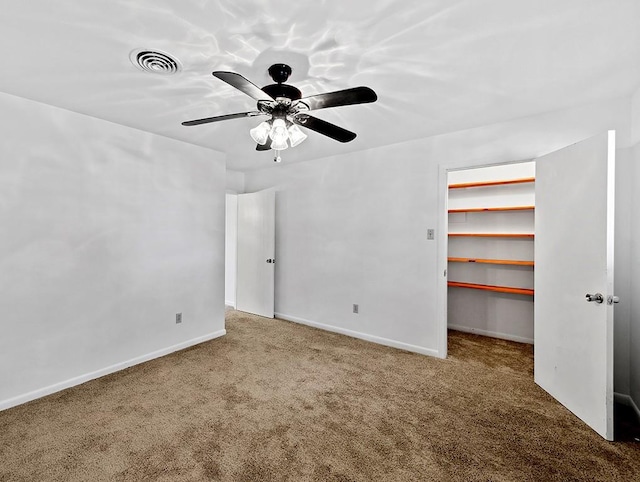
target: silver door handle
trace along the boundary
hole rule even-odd
[[[271,263],[275,264],[275,259],[270,259],[272,258],[266,260],[267,263]]]
[[[620,300],[618,296],[610,295],[607,298],[607,304],[610,305],[614,304],[615,303],[619,303]]]
[[[603,303],[604,299],[603,295],[601,293],[598,293],[594,294],[586,294],[586,301],[589,302],[595,302],[599,304]]]

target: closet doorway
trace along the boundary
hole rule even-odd
[[[534,381],[608,441],[613,439],[613,305],[617,300],[613,288],[614,207],[615,191],[615,132],[610,131],[533,160],[535,180],[529,180],[531,175],[519,175],[501,179],[465,179],[453,169],[441,168],[441,184],[444,209],[441,220],[441,261],[445,268],[440,290],[445,303],[440,309],[443,335],[441,343],[445,345],[447,324],[481,334],[527,342],[534,342]],[[536,187],[520,199],[516,192],[528,184]],[[503,312],[511,314],[509,319],[489,319]],[[468,194],[449,197],[452,191],[460,191]],[[529,252],[517,243],[530,243]],[[466,300],[464,292],[475,293]],[[488,171],[499,166],[483,166]],[[503,190],[503,195],[496,195],[495,190]]]
[[[448,329],[533,344],[534,330],[533,296],[534,292],[535,161],[450,171],[448,175],[448,308]]]

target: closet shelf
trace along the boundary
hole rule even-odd
[[[460,183],[448,185],[449,189],[455,189],[468,188],[481,187],[496,186],[505,185],[526,183],[530,183],[535,182],[535,177],[531,177],[527,178],[521,178],[508,180],[492,181],[473,182],[467,183]]]
[[[446,284],[451,287],[469,288],[487,291],[515,294],[529,295],[534,296],[534,290],[530,289],[502,286],[487,285],[481,284],[470,283],[462,282],[450,281]]]
[[[449,233],[448,236],[451,237],[487,237],[510,238],[529,238],[534,239],[534,233]]]
[[[490,212],[509,211],[513,211],[534,210],[535,206],[530,205],[528,206],[509,206],[501,207],[479,208],[471,208],[453,209],[449,209],[448,213],[476,212]]]
[[[497,259],[483,259],[475,258],[453,257],[448,257],[449,262],[477,263],[486,264],[506,265],[527,266],[534,267],[534,261],[519,260]]]

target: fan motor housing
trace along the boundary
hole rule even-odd
[[[288,98],[292,100],[297,100],[301,98],[301,91],[295,87],[291,85],[277,83],[279,84],[272,84],[262,87],[261,91],[263,91],[269,95],[274,99],[280,97],[284,97]]]

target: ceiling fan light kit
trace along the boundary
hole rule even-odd
[[[272,120],[263,122],[249,131],[252,138],[257,144],[264,146],[271,140],[271,148],[275,150],[283,150],[288,148],[287,140],[291,147],[295,147],[304,141],[308,136],[296,125],[289,121],[280,118]]]
[[[308,137],[298,126],[304,127],[344,143],[355,139],[356,134],[333,124],[307,114],[312,110],[349,105],[376,102],[377,94],[369,87],[358,87],[306,97],[302,97],[301,91],[292,85],[285,84],[292,72],[291,67],[285,64],[274,64],[267,70],[275,83],[260,88],[241,75],[233,72],[216,71],[211,74],[257,101],[257,110],[234,114],[230,114],[182,122],[183,126],[193,126],[225,120],[266,115],[272,118],[249,130],[252,139],[257,143],[256,150],[261,151],[274,149],[275,153],[274,161],[281,162],[279,152],[288,148],[297,146]]]

